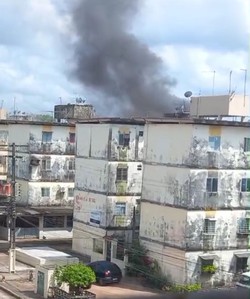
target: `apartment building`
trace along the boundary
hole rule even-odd
[[[98,118],[80,122],[76,124],[77,145],[76,162],[75,195],[74,210],[73,233],[73,250],[89,256],[92,261],[103,259],[112,260],[124,268],[124,249],[126,245],[132,242],[132,237],[138,235],[139,225],[139,209],[141,196],[142,176],[143,167],[142,167],[144,135],[144,120],[109,118]]]
[[[16,234],[16,238],[38,238],[42,239],[55,238],[68,238],[72,237],[73,214],[74,188],[75,170],[75,125],[66,123],[52,123],[11,120],[0,121],[0,126],[4,126],[4,130],[0,132],[0,140],[7,138],[10,145],[13,141],[16,145],[17,156],[16,163],[16,187],[17,191],[16,195],[17,207]],[[5,209],[0,217],[0,237],[3,239],[8,239],[8,221],[7,210]],[[9,169],[9,177],[11,174],[11,166]]]
[[[140,240],[147,247],[150,256],[157,260],[165,274],[170,275],[173,281],[180,283],[188,283],[201,282],[205,285],[217,285],[230,283],[240,272],[246,269],[249,263],[250,225],[250,122],[216,120],[197,118],[195,119],[181,119],[147,120],[144,132],[144,168],[141,207],[140,230]]]

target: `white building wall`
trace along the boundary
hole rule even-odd
[[[74,198],[72,197],[68,197],[68,188],[74,188],[74,183],[51,182],[50,182],[29,182],[29,205],[34,206],[72,206]],[[50,196],[46,197],[42,197],[41,188],[49,188],[50,190]]]
[[[248,127],[225,126],[182,124],[147,124],[145,127],[145,163],[152,163],[165,164],[169,166],[177,165],[208,168],[214,167],[231,168],[249,168],[250,162],[250,154],[243,151],[244,143],[244,138],[250,138],[250,131]],[[221,145],[219,151],[214,151],[209,144],[209,136],[221,136]],[[214,152],[215,158],[214,165],[211,165],[211,156],[210,152]]]
[[[76,158],[76,176],[75,180],[76,184],[76,188],[92,191],[99,192],[106,192],[114,194],[117,193],[118,184],[116,180],[117,168],[119,165],[128,166],[128,179],[125,185],[124,193],[132,194],[136,194],[141,193],[142,179],[142,162],[108,162],[105,160],[98,160],[92,159]]]
[[[96,158],[100,159],[119,160],[134,161],[138,160],[142,160],[143,156],[144,137],[143,135],[144,127],[140,125],[133,125],[111,124],[98,124],[80,123],[76,125],[77,136],[77,156],[82,157]],[[123,148],[119,143],[119,133],[130,133],[130,143],[128,148]]]

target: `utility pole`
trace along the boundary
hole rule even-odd
[[[133,207],[133,211],[132,226],[132,244],[135,239],[136,222],[136,209],[137,208]]]
[[[16,147],[15,143],[12,143],[12,153],[11,157],[12,161],[11,163],[12,167],[11,182],[12,190],[10,200],[9,222],[10,226],[10,240],[9,259],[9,272],[11,273],[15,273],[16,269],[16,242],[15,238],[16,222],[16,187]]]

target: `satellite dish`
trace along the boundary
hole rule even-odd
[[[186,98],[190,98],[192,96],[192,92],[190,91],[186,91],[184,94],[184,95]]]

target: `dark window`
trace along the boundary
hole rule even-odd
[[[218,178],[207,178],[206,191],[210,193],[216,193],[218,190]]]
[[[237,273],[243,271],[245,271],[247,269],[248,265],[248,258],[246,257],[238,258],[237,256],[236,263],[236,271]]]
[[[73,217],[74,216],[71,215],[67,216],[67,226],[68,228],[72,228],[73,226]]]
[[[60,228],[64,227],[64,216],[44,216],[44,228]]]
[[[128,133],[119,133],[119,145],[122,146],[126,147],[129,146],[130,142],[130,134]]]
[[[51,159],[49,158],[45,158],[47,159],[43,159],[42,162],[42,170],[48,171],[46,170],[51,170]]]
[[[244,138],[244,150],[245,152],[249,152],[250,150],[250,138]]]
[[[238,224],[238,233],[241,234],[249,234],[250,230],[249,231],[250,223],[250,219],[248,218],[241,218],[243,219],[239,219]]]
[[[93,239],[93,251],[97,253],[103,254],[103,240],[97,239]]]
[[[143,137],[143,131],[139,131],[139,137]]]
[[[74,188],[68,188],[68,197],[74,197]]]
[[[214,150],[219,150],[220,148],[221,141],[221,137],[219,136],[210,136],[209,139],[209,147]]]
[[[42,187],[41,190],[41,196],[44,197],[50,197],[50,188],[48,187]]]
[[[241,181],[241,192],[250,192],[250,178],[243,178]]]
[[[205,219],[204,224],[204,228],[203,232],[207,234],[215,234],[215,227],[216,223],[215,219]]]
[[[45,143],[51,143],[52,141],[52,132],[47,132],[43,131],[42,134],[42,142]]]
[[[128,169],[127,167],[125,168],[117,168],[116,182],[117,181],[127,181],[128,175]]]
[[[69,133],[69,142],[71,143],[75,143],[75,133]]]
[[[76,160],[72,159],[68,161],[68,170],[75,170],[75,161]]]
[[[118,202],[115,204],[115,215],[126,215],[126,203]]]

